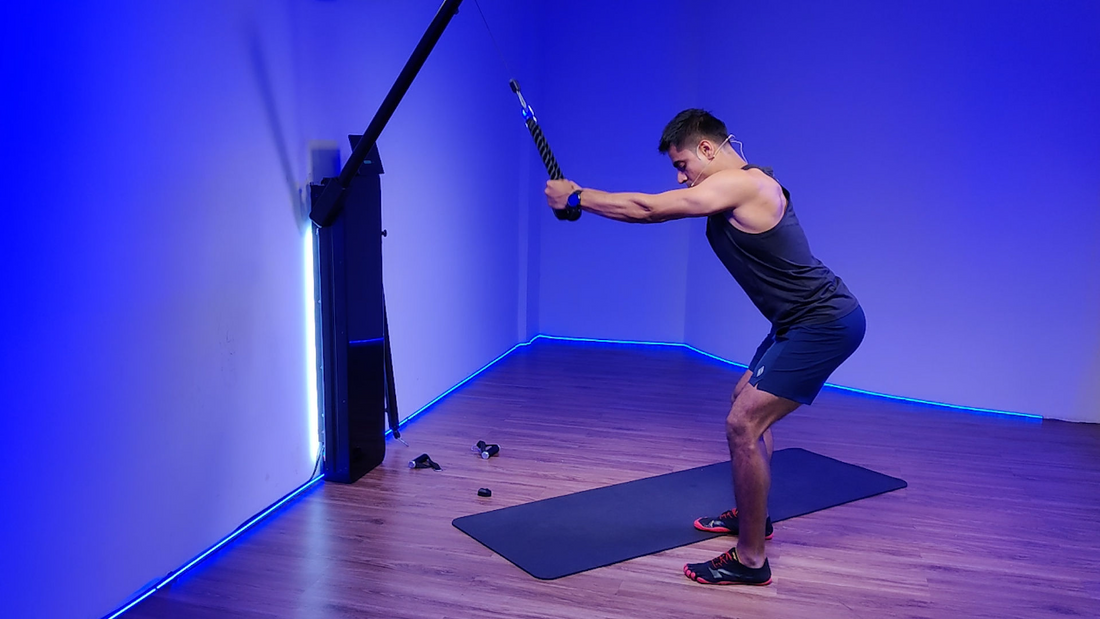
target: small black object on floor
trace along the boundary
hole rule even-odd
[[[418,469],[427,468],[431,468],[436,471],[440,471],[441,469],[440,465],[433,461],[428,454],[424,453],[409,462],[409,468]]]
[[[700,516],[715,515],[733,506],[732,475],[729,461],[453,519],[453,525],[536,578],[553,579],[708,539],[718,535],[694,530],[693,521]],[[776,522],[906,487],[905,481],[795,447],[774,452],[772,462],[772,486],[769,501],[769,513]]]

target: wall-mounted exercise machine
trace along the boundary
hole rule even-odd
[[[324,479],[350,484],[381,463],[385,454],[385,418],[396,437],[400,437],[398,412],[382,279],[382,246],[380,174],[384,173],[376,145],[378,138],[463,0],[445,0],[411,55],[362,136],[350,136],[352,152],[338,175],[310,185],[311,219],[315,224],[318,255],[324,433]],[[532,111],[514,79],[509,86],[519,98],[526,126],[552,179],[563,176]],[[554,212],[559,219],[574,220],[581,214],[578,207]]]

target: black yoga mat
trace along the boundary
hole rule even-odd
[[[453,525],[536,578],[553,579],[704,540],[717,535],[694,530],[692,522],[700,516],[716,515],[733,506],[732,475],[729,461],[453,519]],[[795,447],[773,453],[769,513],[776,522],[906,487],[905,481]]]

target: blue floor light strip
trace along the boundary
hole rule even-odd
[[[652,346],[685,348],[698,354],[737,368],[746,369],[746,365],[725,359],[685,343],[570,337],[537,334],[529,341],[519,343],[458,383],[400,422],[399,427],[403,427],[414,418],[423,413],[439,401],[508,356],[517,349],[528,346],[539,340],[592,343],[620,345]],[[886,394],[826,383],[826,386],[863,395],[968,412],[1006,416],[1036,420],[1042,420],[1041,416],[1032,414],[962,406]],[[387,430],[386,437],[392,436],[392,430]]]
[[[400,421],[398,425],[399,429],[404,426],[410,421],[430,408],[436,403],[471,380],[484,372],[519,348],[528,346],[536,339],[541,336],[537,336],[528,342],[522,342],[517,344],[458,383],[426,404],[415,412]],[[392,436],[392,429],[386,431],[386,438]]]
[[[681,345],[693,351],[698,354],[705,356],[725,364],[737,367],[743,369],[747,369],[747,365],[731,361],[699,349],[687,344]]]
[[[243,524],[230,534],[182,567],[173,572],[160,582],[149,589],[133,601],[106,617],[106,619],[115,619],[147,598],[168,585],[207,557],[238,537],[246,531],[283,505],[292,500],[322,480],[324,476],[317,476],[304,484]]]
[[[620,340],[589,338],[565,337],[540,334],[534,337],[528,344],[540,339],[545,339],[555,341],[567,341],[597,343],[612,344],[650,346],[677,347],[685,347],[685,344],[665,342],[647,341]]]
[[[570,338],[538,334],[528,341],[519,343],[467,377],[407,417],[401,420],[399,424],[399,429],[404,426],[414,418],[423,413],[439,401],[508,356],[517,349],[528,346],[540,339],[567,341],[575,341],[612,344],[628,344],[653,346],[681,347],[685,345],[662,342],[653,342],[610,340],[587,338]],[[392,436],[392,429],[386,431],[386,438]]]
[[[1043,420],[1042,416],[1032,414],[974,407],[963,406],[886,394],[839,385],[827,382],[825,386],[863,395],[936,407],[976,413],[998,415],[1037,420]],[[539,339],[545,339],[559,341],[570,341],[636,345],[650,345],[687,348],[699,354],[729,365],[744,369],[746,365],[728,360],[712,354],[685,343],[654,342],[567,337],[540,335],[534,337],[528,344]]]
[[[885,394],[861,389],[826,383],[826,386],[863,395],[941,408],[945,408],[973,413],[1007,416],[1040,421],[1044,418],[1040,415],[991,409],[964,406]]]
[[[429,409],[436,403],[484,372],[520,348],[528,346],[540,339],[558,341],[685,348],[701,355],[726,364],[743,369],[745,365],[722,358],[684,343],[619,340],[590,338],[567,337],[538,334],[528,341],[517,344],[458,383],[401,421],[401,427]],[[317,476],[312,479],[239,527],[235,531],[123,607],[105,618],[115,619],[172,582],[213,553],[235,539],[276,510],[322,480],[324,476]],[[826,386],[863,395],[963,411],[1039,420],[1044,419],[1039,415],[955,405],[885,394],[827,383]],[[392,430],[387,430],[386,437],[392,436]]]

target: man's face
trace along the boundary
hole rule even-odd
[[[690,187],[702,180],[698,177],[708,162],[706,158],[700,156],[698,152],[698,145],[691,148],[686,147],[682,150],[672,144],[667,151],[672,164],[677,171],[677,183],[686,184]]]

